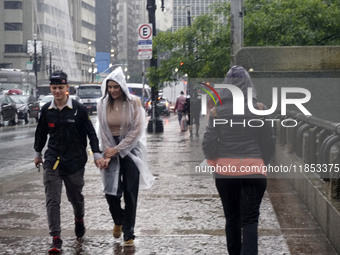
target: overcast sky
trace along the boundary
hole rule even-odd
[[[161,0],[156,0],[156,4],[157,8],[156,13],[156,28],[161,30],[164,31],[171,28],[172,24],[172,7],[173,1],[171,0],[164,0],[165,3],[164,4],[165,8],[164,12],[162,12],[161,7]]]

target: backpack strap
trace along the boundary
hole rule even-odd
[[[217,112],[216,107],[213,107],[210,111],[211,114],[213,118],[217,118],[218,116]]]

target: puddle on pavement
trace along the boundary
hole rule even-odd
[[[196,230],[190,229],[174,229],[174,231],[173,232],[179,235],[202,235],[219,236],[224,236],[225,234],[225,230],[223,229],[206,229],[202,230],[194,229]]]
[[[26,219],[30,220],[31,219],[35,219],[39,218],[39,215],[31,213],[19,212],[11,212],[4,214],[0,215],[0,219],[6,219],[10,218],[21,219]]]

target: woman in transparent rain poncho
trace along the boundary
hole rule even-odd
[[[134,228],[136,215],[138,192],[139,188],[150,188],[154,182],[154,178],[148,168],[146,156],[145,121],[145,112],[138,97],[130,94],[125,79],[122,69],[119,67],[109,74],[103,82],[102,87],[103,96],[98,103],[97,109],[98,115],[98,136],[100,139],[105,158],[105,165],[101,171],[104,192],[108,203],[110,212],[114,222],[113,236],[119,239],[123,231],[124,234],[124,246],[130,246],[134,245]],[[125,209],[121,207],[121,196],[124,195]]]

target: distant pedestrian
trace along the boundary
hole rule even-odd
[[[191,138],[193,135],[193,125],[195,125],[196,135],[197,138],[199,135],[200,122],[201,108],[201,99],[196,89],[193,89],[191,94],[186,100],[185,108],[185,112],[188,116],[188,124]]]
[[[211,110],[209,118],[209,123],[205,132],[202,145],[204,154],[209,164],[224,170],[218,171],[215,175],[215,183],[222,202],[226,223],[225,227],[227,243],[227,247],[229,254],[234,255],[246,254],[253,255],[258,254],[258,222],[260,211],[260,206],[266,187],[266,177],[263,167],[273,155],[275,146],[275,142],[270,125],[266,122],[262,127],[260,120],[256,123],[259,117],[250,112],[246,105],[244,115],[233,115],[233,97],[229,89],[221,89],[220,96],[223,104],[219,104]],[[232,84],[242,90],[245,100],[247,103],[247,89],[254,86],[248,73],[242,66],[233,66],[228,72],[224,81],[225,84]],[[259,109],[255,93],[253,93],[252,103],[254,108]],[[214,119],[226,120],[223,125],[214,125]],[[246,125],[250,119],[253,125]],[[253,171],[243,171],[246,169]]]
[[[125,79],[122,69],[119,67],[107,76],[102,85],[103,96],[99,101],[97,110],[98,112],[99,135],[105,156],[106,165],[101,172],[105,195],[114,224],[113,233],[114,238],[120,238],[123,231],[124,235],[124,246],[133,246],[135,237],[134,230],[136,216],[138,193],[139,187],[144,188],[150,188],[154,182],[154,178],[148,168],[146,155],[145,122],[145,111],[142,106],[139,97],[130,94]],[[125,208],[123,209],[121,205],[121,196],[124,195]]]
[[[44,172],[43,177],[45,189],[47,214],[50,234],[54,238],[49,253],[57,253],[61,252],[62,242],[60,235],[61,231],[60,224],[60,210],[62,186],[62,182],[64,182],[67,196],[73,207],[75,224],[75,234],[77,238],[83,237],[85,233],[84,218],[84,198],[82,194],[82,190],[84,185],[84,167],[87,161],[87,137],[89,138],[96,165],[100,167],[104,165],[104,160],[100,153],[98,141],[95,131],[89,118],[85,107],[76,101],[71,99],[67,94],[69,87],[67,80],[67,74],[61,71],[55,71],[50,78],[50,90],[55,99],[50,102],[45,104],[41,110],[41,115],[36,130],[34,148],[36,152],[34,162],[37,167],[43,163]],[[49,137],[47,149],[44,154],[44,163],[42,157],[42,152],[48,137]]]
[[[181,124],[181,120],[183,116],[184,111],[184,107],[186,100],[186,96],[185,96],[183,91],[181,91],[179,96],[177,97],[175,106],[174,110],[177,111],[179,124]]]

